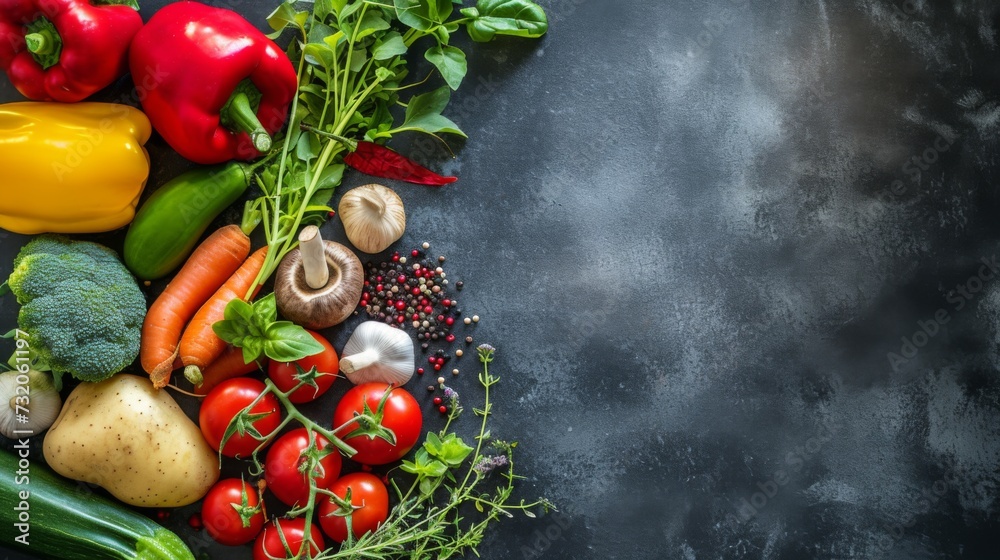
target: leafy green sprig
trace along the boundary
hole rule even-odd
[[[476,6],[456,10],[453,0],[319,0],[300,2],[284,1],[267,19],[276,37],[289,27],[297,32],[286,53],[296,63],[299,88],[279,156],[257,175],[256,181],[263,194],[245,205],[242,227],[248,234],[262,223],[269,248],[265,262],[248,295],[271,276],[283,257],[297,246],[298,228],[311,224],[320,225],[333,211],[328,204],[345,171],[343,157],[357,140],[381,142],[403,132],[420,132],[439,138],[442,133],[465,137],[465,133],[443,113],[450,99],[450,92],[459,87],[467,72],[466,53],[450,43],[452,35],[464,26],[473,41],[486,42],[500,35],[535,38],[543,35],[549,26],[543,9],[530,0],[478,0]],[[447,84],[430,92],[412,96],[403,104],[399,94],[423,82],[404,84],[408,76],[407,57],[415,44],[426,37],[432,42],[423,55],[439,72]],[[405,105],[404,121],[396,126],[391,108]],[[311,4],[311,10],[297,9]]]

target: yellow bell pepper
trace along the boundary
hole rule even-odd
[[[76,104],[20,102],[0,105],[0,169],[4,170],[0,188],[0,228],[21,234],[54,233],[90,233],[114,230],[130,223],[149,174],[150,162],[144,146],[151,134],[151,123],[141,111],[125,105],[86,102]]]

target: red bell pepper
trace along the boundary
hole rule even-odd
[[[78,102],[107,86],[128,71],[127,52],[132,39],[143,25],[135,0],[0,0],[0,64],[14,85],[26,98],[43,101]]]
[[[297,91],[297,74],[289,59],[273,41],[235,12],[190,1],[182,1],[168,5],[157,12],[136,36],[130,49],[130,66],[135,83],[153,83],[139,99],[154,127],[171,147],[187,159],[202,164],[214,164],[234,159],[251,160],[271,148],[271,135],[282,127],[287,117],[288,108]]]

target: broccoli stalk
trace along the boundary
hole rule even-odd
[[[20,305],[18,327],[27,334],[27,343],[36,369],[51,370],[54,374],[69,373],[79,380],[93,382],[101,381],[129,366],[138,357],[141,328],[146,311],[145,299],[135,279],[111,249],[92,242],[76,241],[58,235],[43,235],[26,244],[15,259],[14,269],[6,283]]]

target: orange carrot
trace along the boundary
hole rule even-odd
[[[158,389],[165,386],[169,381],[176,357],[182,333],[188,322],[198,310],[228,279],[246,259],[250,251],[250,239],[235,224],[218,229],[200,244],[174,278],[151,306],[144,320],[140,342],[140,363]]]
[[[212,327],[214,323],[224,319],[225,308],[233,299],[245,297],[264,263],[268,247],[263,247],[252,254],[240,267],[202,306],[186,328],[180,342],[180,357],[185,368],[185,376],[191,379],[201,376],[200,371],[221,356],[228,344],[215,334]]]
[[[212,362],[201,372],[203,377],[202,382],[194,386],[194,393],[198,395],[206,395],[213,388],[220,383],[231,378],[243,376],[261,369],[267,363],[267,357],[263,355],[248,364],[244,361],[242,348],[227,346],[223,354],[217,359]]]

